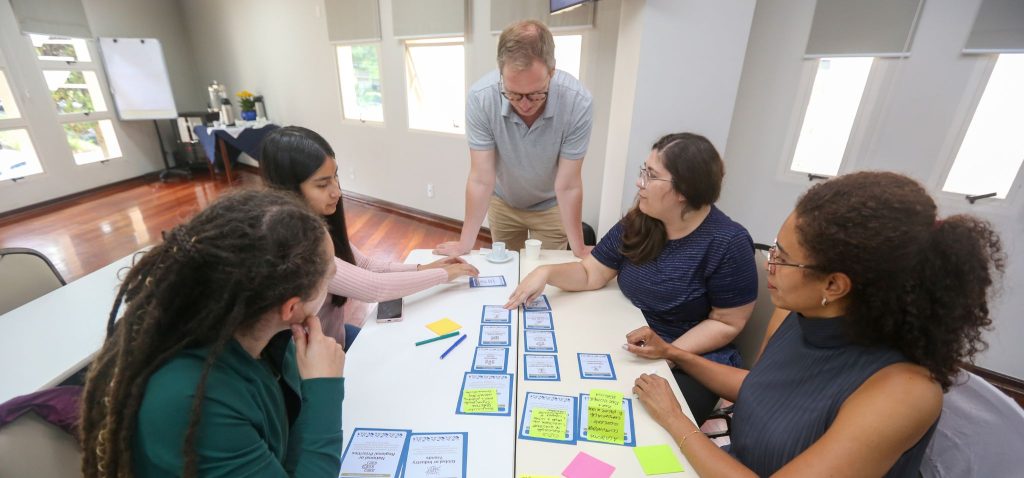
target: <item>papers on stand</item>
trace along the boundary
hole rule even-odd
[[[558,365],[558,355],[550,355],[526,354],[523,356],[525,372],[524,380],[539,381],[560,381],[560,371]]]
[[[405,460],[407,447],[411,430],[391,429],[356,428],[349,439],[343,454],[339,478],[372,476],[384,478],[397,478]]]
[[[496,415],[507,416],[511,414],[511,406],[513,375],[506,373],[497,374],[493,373],[480,373],[466,372],[459,394],[459,400],[456,407],[456,414],[489,415]],[[496,406],[488,411],[484,405],[490,401],[491,392],[471,392],[475,390],[495,390],[494,394]],[[469,396],[465,393],[469,391]]]
[[[519,438],[568,444],[576,444],[577,398],[575,397],[527,392],[520,427]],[[541,410],[536,418],[533,415],[536,410]]]
[[[413,433],[410,438],[406,462],[401,478],[465,478],[467,471],[467,451],[468,434],[464,432],[452,432],[450,433]]]

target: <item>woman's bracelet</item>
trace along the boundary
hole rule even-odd
[[[699,428],[690,432],[682,438],[678,444],[680,451],[683,451],[683,447],[686,440],[691,436],[695,434],[700,432],[701,431]]]

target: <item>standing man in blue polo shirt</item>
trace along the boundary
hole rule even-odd
[[[592,97],[583,85],[570,74],[555,69],[554,42],[551,33],[543,23],[530,20],[516,23],[505,29],[500,36],[497,54],[498,69],[484,76],[469,91],[466,104],[467,116],[467,137],[470,149],[471,167],[467,182],[465,216],[460,240],[437,245],[436,253],[451,256],[464,254],[471,250],[486,213],[493,241],[504,241],[509,250],[521,250],[527,237],[541,240],[543,249],[564,249],[569,245],[576,256],[583,257],[590,251],[583,243],[582,222],[582,163],[588,147],[592,123]]]

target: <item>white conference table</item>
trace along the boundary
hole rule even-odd
[[[56,386],[89,363],[101,347],[105,338],[107,321],[119,286],[127,268],[131,267],[135,252],[1,316],[0,317],[0,403],[21,395]]]
[[[550,303],[557,346],[561,381],[524,381],[523,349],[519,349],[517,383],[518,413],[523,413],[526,391],[579,397],[579,393],[589,393],[592,388],[623,392],[624,398],[631,398],[636,446],[669,445],[684,468],[684,472],[659,475],[668,478],[698,476],[675,445],[672,436],[653,420],[632,393],[635,379],[642,373],[654,373],[666,378],[687,416],[693,418],[665,361],[640,358],[622,348],[627,333],[647,324],[641,312],[619,290],[615,280],[597,291],[567,292],[550,285],[544,291]],[[645,477],[631,447],[580,440],[575,446],[529,440],[516,439],[516,475],[525,474],[558,476],[577,454],[582,451],[616,467],[613,477]],[[576,353],[611,354],[616,380],[581,379]],[[568,251],[542,250],[539,260],[523,259],[520,266],[521,279],[539,266],[579,261]],[[521,320],[519,334],[523,333]]]
[[[508,372],[514,374],[515,411],[508,417],[458,415],[455,411],[464,374],[471,369],[474,350],[478,344],[482,305],[503,305],[522,277],[539,265],[574,261],[571,251],[542,251],[541,260],[520,262],[518,254],[509,264],[491,264],[477,250],[463,258],[480,269],[481,276],[504,274],[507,287],[470,289],[466,278],[406,297],[403,322],[376,324],[373,307],[362,330],[346,357],[346,394],[343,406],[343,424],[347,441],[355,428],[411,429],[415,432],[468,432],[467,477],[516,477],[529,474],[558,476],[580,450],[617,467],[613,477],[640,477],[644,475],[631,447],[581,441],[571,445],[517,439],[526,391],[576,396],[596,388],[619,391],[632,400],[637,446],[664,444],[672,447],[686,472],[658,476],[673,477],[697,476],[673,443],[671,436],[654,422],[632,394],[633,381],[641,373],[656,373],[668,379],[686,414],[692,417],[665,361],[640,359],[621,349],[626,332],[646,324],[642,314],[621,293],[614,281],[602,290],[576,293],[564,292],[549,285],[545,292],[550,300],[558,350],[561,382],[523,381],[521,312],[513,311]],[[460,324],[468,339],[443,360],[437,358],[453,341],[448,339],[417,347],[413,343],[434,336],[424,325],[447,316]],[[576,352],[610,353],[618,380],[580,380]],[[438,258],[427,250],[413,250],[406,263],[426,263]]]
[[[361,331],[347,355],[345,370],[345,398],[343,404],[343,425],[346,444],[355,428],[411,429],[415,432],[468,432],[467,477],[510,477],[514,466],[515,416],[475,416],[455,413],[465,372],[471,371],[474,350],[478,347],[482,305],[503,305],[518,283],[518,257],[504,264],[491,264],[477,251],[463,258],[479,269],[481,276],[504,275],[507,287],[470,288],[466,277],[405,297],[402,322],[376,323],[373,307]],[[436,336],[424,325],[446,317],[460,324],[468,337],[443,360],[438,357],[457,339],[451,338],[415,347],[415,342]],[[431,255],[429,250],[415,250],[406,258],[406,263],[426,263],[441,258]],[[517,315],[512,313],[508,369],[514,368],[514,355],[518,343],[515,332]]]

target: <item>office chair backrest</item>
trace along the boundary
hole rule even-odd
[[[46,256],[32,249],[24,248],[5,248],[0,250],[0,283],[4,284],[0,291],[0,315],[10,311],[62,286],[66,283],[60,274]]]
[[[771,300],[770,294],[767,288],[767,273],[765,269],[765,264],[768,260],[767,253],[769,246],[762,244],[755,244],[754,252],[758,276],[758,292],[753,312],[745,327],[734,341],[741,355],[744,368],[750,369],[753,365],[766,332],[767,326],[774,311],[775,307]]]
[[[1021,476],[1020,466],[1024,455],[1024,410],[1013,400],[980,377],[962,369],[950,390],[944,396],[942,411],[935,431],[923,459],[920,471],[922,477],[928,478],[951,477],[998,477]]]
[[[3,476],[16,477],[51,478],[80,476],[81,449],[76,440],[66,432],[45,421],[33,412],[27,412],[0,429],[0,468]]]

